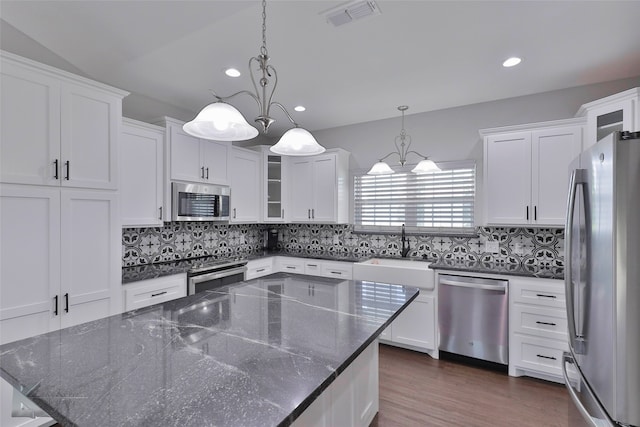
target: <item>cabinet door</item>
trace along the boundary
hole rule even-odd
[[[196,182],[202,181],[204,176],[204,169],[201,169],[200,160],[200,140],[187,134],[179,126],[169,125],[169,136],[170,176],[171,180],[178,180]]]
[[[62,190],[61,209],[61,251],[62,255],[61,272],[62,326],[66,327],[108,316],[120,312],[121,304],[121,232],[118,220],[117,196],[111,192],[95,192],[83,190]]]
[[[119,160],[120,170],[121,220],[123,226],[135,227],[162,226],[163,222],[163,165],[164,131],[139,126],[132,122],[123,123],[120,144]]]
[[[291,178],[290,183],[290,197],[289,201],[290,211],[290,220],[293,222],[311,222],[311,209],[313,205],[313,169],[312,160],[306,159],[297,159],[291,161],[289,170]]]
[[[2,182],[47,185],[58,186],[60,181],[55,178],[55,161],[60,162],[60,85],[58,81],[45,75],[21,68],[15,64],[3,61],[0,76],[0,124],[0,176]]]
[[[0,233],[1,237],[0,264],[0,345],[9,342],[58,329],[60,325],[60,316],[55,314],[55,299],[60,287],[60,189],[55,188],[9,185],[2,185],[0,189]]]
[[[230,143],[219,142],[207,140],[200,140],[200,156],[201,162],[200,166],[204,172],[204,181],[213,184],[224,185],[228,185],[229,181],[228,172],[228,165],[230,161]]]
[[[395,342],[425,349],[431,350],[435,349],[435,318],[434,297],[420,295],[393,321],[392,336],[392,340]]]
[[[231,222],[251,222],[255,223],[260,222],[260,172],[261,154],[256,152],[237,149],[233,149],[231,168]]]
[[[532,222],[536,224],[564,226],[565,221],[566,200],[568,192],[569,178],[569,164],[580,154],[582,146],[582,128],[577,126],[563,128],[534,131],[532,135],[532,186],[531,190],[533,211]]]
[[[485,175],[485,219],[488,224],[526,224],[532,216],[530,209],[531,179],[531,132],[522,132],[509,134],[488,136],[485,141],[484,171]]]
[[[61,95],[61,182],[63,186],[67,186],[100,189],[117,189],[117,145],[121,120],[121,100],[117,97],[81,86],[63,83]]]
[[[313,182],[314,196],[312,209],[312,221],[317,222],[335,222],[337,213],[336,180],[336,154],[329,154],[331,155],[320,156],[313,161]]]
[[[281,222],[285,221],[285,208],[288,208],[286,194],[286,161],[284,157],[272,154],[265,153],[264,158],[265,170],[263,174],[265,181],[263,188],[264,194],[264,222]]]

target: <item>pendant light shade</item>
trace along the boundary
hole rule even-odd
[[[304,129],[299,127],[294,127],[283,134],[278,143],[270,147],[270,151],[277,154],[289,156],[303,156],[319,154],[324,152],[325,148],[320,145],[312,135],[311,133]]]
[[[386,175],[393,174],[394,172],[389,166],[387,163],[381,161],[376,163],[372,166],[372,168],[366,173],[369,175]]]
[[[416,174],[423,174],[435,172],[441,170],[432,160],[428,159],[425,159],[421,161],[410,171]]]
[[[183,125],[183,130],[190,135],[200,138],[221,141],[241,141],[251,139],[258,135],[258,130],[249,124],[237,109],[229,104],[222,102],[214,102],[203,108],[197,116],[192,121],[188,122]]]

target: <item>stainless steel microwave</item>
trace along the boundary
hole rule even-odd
[[[224,186],[201,184],[191,184],[172,182],[172,221],[228,221],[230,209],[230,187]]]

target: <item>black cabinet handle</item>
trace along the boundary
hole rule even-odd
[[[206,170],[206,178],[208,181],[209,177],[209,167],[207,167]]]
[[[67,293],[65,293],[65,306],[64,310],[67,314],[69,311],[69,294]]]
[[[308,219],[311,219],[311,211],[312,210],[308,209]]]
[[[539,358],[542,358],[552,360],[557,360],[556,357],[547,356],[538,354],[539,355],[535,355]]]
[[[312,215],[311,213],[312,219],[315,219],[315,209],[311,209]]]
[[[527,206],[526,209],[526,220],[529,220],[529,206]]]
[[[204,166],[202,166],[201,169],[201,178],[204,179]]]
[[[261,273],[261,272],[265,271],[265,268],[260,268],[262,269],[257,269],[256,271],[257,273]]]
[[[536,324],[552,326],[556,326],[556,323],[550,322],[548,322],[536,321]]]
[[[281,212],[281,218],[284,218],[284,209],[282,209]]]
[[[554,295],[538,294],[536,294],[537,297],[541,297],[554,299],[557,297]]]
[[[534,206],[534,220],[538,221],[537,220],[537,206]]]
[[[296,269],[296,267],[294,266],[286,266],[287,269]]]
[[[162,220],[163,218],[163,207],[159,207],[159,220]]]
[[[336,271],[331,271],[330,273],[338,275],[342,275],[342,272]]]
[[[55,170],[54,179],[58,180],[59,178],[59,163],[58,159],[56,159],[54,160]]]
[[[156,293],[151,295],[151,297],[161,296],[162,295],[167,294],[167,291],[161,291],[163,292]]]
[[[70,178],[70,161],[66,161],[65,164],[66,169],[66,173],[65,180],[69,180]]]
[[[54,316],[57,316],[58,314],[58,295],[54,296]]]

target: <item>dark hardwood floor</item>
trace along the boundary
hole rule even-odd
[[[424,354],[381,344],[379,358],[380,405],[378,414],[370,427],[448,426],[485,427],[515,426],[522,427],[566,427],[568,422],[569,397],[564,385],[552,383],[527,377],[511,378],[505,373],[447,360],[436,360]]]

